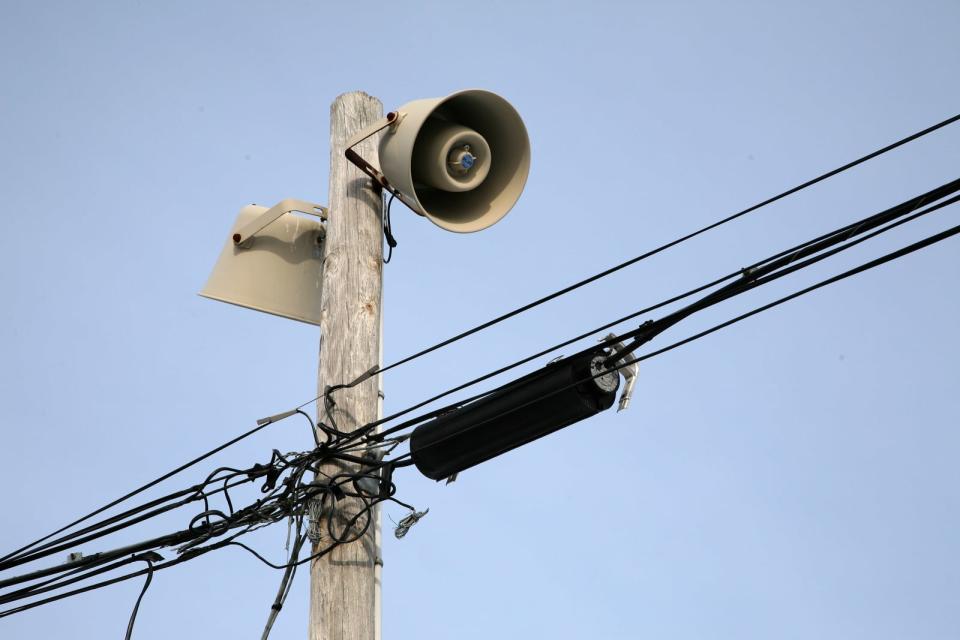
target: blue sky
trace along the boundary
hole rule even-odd
[[[633,3],[5,2],[0,5],[0,182],[7,212],[0,242],[0,392],[7,500],[0,549],[15,548],[316,393],[317,328],[197,298],[239,207],[293,197],[326,202],[329,103],[340,93],[360,88],[393,106],[471,86],[495,90],[516,105],[531,134],[532,168],[526,191],[510,216],[481,234],[449,234],[395,206],[394,227],[400,244],[385,274],[385,358],[388,362],[717,219],[957,112],[960,8],[955,2]],[[386,537],[383,612],[385,638],[899,638],[960,636],[960,492],[957,386],[958,243],[955,239],[776,309],[645,363],[630,411],[605,414],[469,471],[448,487],[407,472],[398,478],[399,498],[431,511],[403,540]],[[954,126],[388,375],[384,381],[387,412],[958,177],[960,128]],[[227,550],[157,575],[140,609],[134,638],[259,635],[280,576],[240,551]],[[0,620],[3,638],[120,636],[140,586],[134,581]],[[947,209],[683,323],[657,340],[656,347],[956,223],[957,208]],[[310,445],[303,425],[284,423],[249,439],[167,488],[185,487],[219,464],[246,465]],[[303,571],[271,637],[302,637],[306,630],[307,580]],[[118,544],[184,527],[186,513],[117,538]],[[258,534],[255,545],[275,561],[283,556],[283,526]]]

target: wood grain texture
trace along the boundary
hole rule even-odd
[[[380,325],[382,274],[381,213],[382,199],[369,178],[344,158],[345,143],[353,133],[382,117],[381,101],[362,92],[351,92],[338,97],[331,106],[331,124],[329,206],[321,300],[321,340],[318,393],[322,396],[326,386],[347,383],[380,362]],[[333,552],[311,563],[311,586],[309,636],[311,640],[374,640],[377,619],[375,586],[377,577],[375,525],[371,527],[362,540],[336,548]],[[332,396],[336,403],[332,417],[340,430],[350,431],[377,418],[379,375],[355,387],[336,391]],[[358,511],[360,505],[348,499],[339,501],[333,517],[335,523],[343,523]],[[361,156],[377,164],[377,135],[355,147]],[[331,424],[321,398],[317,413],[320,421]],[[336,472],[336,467],[324,469],[326,473]]]

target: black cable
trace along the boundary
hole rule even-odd
[[[240,485],[252,482],[256,478],[248,477],[229,484],[222,488],[202,493],[196,493],[193,488],[170,495],[192,494],[178,502],[166,505],[125,521],[120,524],[112,524],[144,510],[138,507],[52,541],[47,544],[0,564],[0,570],[6,570],[54,554],[108,535],[189,504],[195,501]],[[153,505],[154,500],[146,505]]]
[[[388,246],[388,252],[387,257],[382,260],[384,264],[388,264],[392,258],[393,249],[397,246],[397,242],[392,233],[391,208],[392,203],[396,195],[393,192],[382,210],[382,225],[384,237]]]
[[[237,546],[245,550],[251,554],[262,563],[273,569],[280,570],[287,568],[287,565],[278,565],[271,562],[258,552],[250,547],[241,542],[231,541],[228,546]]]
[[[305,412],[298,407],[295,411],[295,413],[299,414],[306,418],[310,426],[311,434],[316,446],[319,447],[321,446],[317,432],[317,429],[312,418]]]
[[[274,422],[270,421],[262,424],[203,454],[165,474],[153,480],[109,503],[51,533],[28,544],[0,558],[0,563],[4,563],[12,558],[62,532],[101,513],[179,473],[244,439],[258,432]]]
[[[68,571],[61,571],[61,575],[56,575],[52,578],[0,595],[0,604],[5,604],[29,597],[56,590],[72,584],[86,580],[94,576],[114,570],[135,561],[133,556],[110,563],[108,559],[99,564],[82,566]],[[29,575],[17,578],[11,584],[17,583],[31,579]],[[60,569],[54,566],[53,570]]]
[[[860,239],[807,260],[797,261],[826,250],[853,236],[862,234],[898,218],[902,218],[928,203],[943,198],[960,190],[960,178],[865,219],[847,232],[839,233],[790,254],[743,271],[742,278],[671,314],[618,337],[622,340],[632,340],[629,344],[610,355],[605,364],[616,362],[679,321],[698,311],[740,294],[755,287],[803,268],[917,217],[912,216],[884,227],[875,233],[866,234]],[[952,204],[958,200],[954,197],[927,209],[922,213],[928,213]]]
[[[736,317],[660,349],[644,355],[618,366],[617,369],[646,360],[684,345],[701,338],[767,310],[828,285],[858,274],[937,243],[960,233],[960,224],[876,259],[783,297]]]
[[[192,550],[174,559],[158,564],[146,569],[136,571],[89,585],[47,598],[10,609],[0,611],[0,618],[5,617],[49,603],[105,587],[144,575],[151,572],[172,567],[187,561],[223,546],[220,542],[206,547]],[[136,560],[141,558],[132,558]]]
[[[192,520],[191,528],[111,551],[98,554],[67,565],[48,569],[5,581],[9,585],[46,576],[59,571],[66,575],[1,595],[0,602],[6,603],[52,591],[118,568],[132,561],[148,561],[148,568],[96,583],[0,612],[1,617],[146,574],[148,579],[135,606],[128,629],[129,635],[143,596],[155,570],[164,569],[228,545],[240,546],[274,568],[288,569],[289,578],[280,592],[280,607],[288,594],[296,567],[326,554],[340,544],[356,541],[366,535],[372,520],[372,508],[383,500],[383,495],[390,499],[396,488],[391,482],[387,493],[373,499],[362,499],[364,508],[347,521],[342,533],[338,536],[328,522],[328,531],[335,542],[304,559],[297,558],[304,539],[299,533],[304,516],[296,516],[299,544],[285,566],[274,565],[245,545],[235,541],[238,537],[258,528],[303,511],[307,501],[328,489],[301,485],[304,472],[313,462],[329,458],[332,452],[314,450],[289,459],[276,452],[273,459],[295,472],[283,486],[274,488],[267,497],[239,511],[233,517],[217,514],[226,520],[192,526],[206,516],[202,512]],[[346,485],[390,463],[380,461],[367,465],[356,473],[343,473],[329,483],[334,486]],[[188,542],[177,550],[180,557],[167,562],[150,548],[181,545],[184,541]],[[224,539],[202,547],[197,545],[237,527],[243,529]],[[348,534],[362,519],[364,524],[352,537]],[[363,494],[346,492],[344,495],[363,498]],[[109,564],[115,559],[124,555],[130,557]],[[213,479],[220,470],[208,475],[208,480]]]
[[[595,374],[584,377],[564,386],[493,416],[469,425],[456,432],[431,442],[432,447],[449,438],[462,435],[465,431],[476,429],[487,423],[498,419],[508,414],[516,412],[530,405],[592,380],[634,364],[640,363],[716,332],[767,310],[831,284],[835,283],[927,247],[960,233],[960,224],[851,269],[766,304],[662,348],[635,358],[622,360],[615,365]]]
[[[105,587],[140,576],[152,571],[168,568],[191,559],[201,553],[197,553],[192,555],[180,557],[160,564],[154,565],[150,568],[136,571],[67,592],[37,601],[28,603],[14,608],[0,611],[0,618],[12,615],[49,603]]]
[[[960,119],[960,114],[913,134],[761,202],[696,231],[551,294],[444,341],[376,371],[381,373],[484,329],[633,264],[673,246],[797,192],[946,126]],[[5,561],[65,530],[98,514],[142,492],[266,427],[271,421],[259,425],[255,428],[208,452],[48,535],[33,542],[1,558],[0,562]],[[390,231],[389,218],[384,231]],[[386,211],[388,215],[391,202],[388,201]]]
[[[47,577],[52,574],[66,572],[71,575],[108,562],[123,555],[163,546],[169,546],[186,542],[190,545],[202,543],[213,535],[219,535],[238,523],[242,524],[244,518],[254,517],[254,521],[270,516],[268,509],[273,509],[271,497],[285,487],[277,500],[282,501],[299,484],[304,470],[311,460],[322,453],[312,452],[300,455],[292,461],[275,451],[271,464],[278,465],[278,474],[287,469],[293,469],[291,476],[292,481],[274,489],[271,494],[258,501],[252,506],[233,513],[229,516],[215,510],[205,510],[192,519],[187,530],[153,539],[117,550],[94,554],[63,565],[48,568],[12,578],[0,580],[0,588]],[[32,561],[70,547],[68,543],[54,548],[40,549],[11,561],[11,565]],[[36,590],[46,584],[61,580],[62,576],[52,580],[10,593],[0,595],[0,603],[25,596],[27,591]],[[232,484],[237,485],[271,473],[262,469],[256,474],[238,471],[227,478],[240,474],[249,476]],[[79,544],[113,532],[113,529],[97,533],[80,540],[73,540],[72,544]],[[216,476],[219,472],[231,469],[221,468],[207,476],[207,483],[217,480]],[[222,519],[214,523],[209,521],[209,515],[217,515]],[[197,521],[203,519],[208,521],[197,527]],[[134,523],[129,522],[115,529],[122,528]],[[207,492],[212,495],[224,489]],[[262,465],[254,465],[254,471]]]
[[[132,636],[133,626],[142,600],[147,590],[151,583],[153,576],[153,563],[150,557],[139,558],[146,562],[149,570],[143,587],[136,601],[129,620],[125,636],[125,640],[130,640]]]
[[[306,534],[299,534],[299,531],[292,550],[276,597],[271,607],[270,613],[260,640],[267,640],[273,625],[281,610],[289,593],[298,568],[297,562],[300,550],[307,538]]]
[[[874,228],[881,223],[909,213],[922,204],[960,190],[960,180],[956,180],[886,210],[842,227],[760,261],[746,268],[722,277],[687,292],[628,315],[531,355],[467,382],[444,391],[412,406],[370,423],[352,432],[347,442],[368,433],[379,426],[408,414],[439,399],[519,366],[589,336],[612,327],[620,323],[664,306],[751,271],[773,264],[782,267],[814,251],[819,251],[833,243]],[[381,432],[375,436],[377,440],[505,388],[513,384],[512,381],[500,386],[428,413]],[[908,217],[845,245],[841,249],[824,254],[814,262],[851,247],[899,225],[942,208],[956,202],[957,198],[951,198]],[[601,346],[633,337],[642,330],[638,329],[604,342]],[[796,271],[796,267],[780,275]],[[803,266],[807,266],[813,262],[805,262]]]
[[[281,493],[279,487],[271,490],[269,495],[252,506],[241,510],[228,516],[222,513],[216,513],[222,520],[212,524],[208,521],[200,526],[193,526],[206,516],[206,511],[195,517],[188,530],[161,537],[133,546],[140,549],[145,549],[151,546],[168,546],[188,540],[187,544],[179,550],[184,554],[175,561],[164,563],[156,568],[164,568],[226,545],[237,545],[249,551],[265,562],[263,558],[247,547],[234,541],[237,537],[258,527],[265,523],[274,522],[283,517],[299,503],[311,499],[307,492],[298,498],[290,493],[299,483],[304,471],[312,459],[329,459],[330,457],[354,460],[355,456],[348,456],[336,449],[327,451],[315,452],[313,457],[301,455],[290,461],[276,450],[270,464],[276,469],[283,462],[282,469],[298,468],[296,482],[288,484],[286,489]],[[398,466],[404,466],[410,462],[397,465],[397,461],[410,457],[409,453],[394,460],[378,464],[358,473],[339,474],[330,481],[335,486],[346,483],[353,483],[356,489],[356,493],[346,494],[360,499],[365,507],[348,520],[339,536],[333,529],[332,518],[327,521],[327,531],[334,544],[303,560],[291,559],[284,568],[296,567],[328,552],[337,545],[355,541],[363,537],[368,529],[372,520],[372,508],[385,499],[391,499],[396,487],[391,482],[389,492],[374,498],[365,495],[356,485],[357,479],[370,474],[371,470],[380,468],[387,464]],[[959,200],[956,196],[950,200],[916,213],[906,219],[897,221],[864,237],[852,241],[842,246],[834,248],[824,254],[813,256],[811,254],[827,248],[829,244],[814,246],[809,242],[802,245],[805,249],[774,265],[768,265],[766,271],[749,283],[749,287],[742,287],[733,289],[725,288],[726,294],[718,296],[714,294],[707,297],[711,305],[740,293],[745,290],[773,280],[807,266],[826,257],[926,213],[941,208]],[[619,363],[613,370],[650,358],[697,339],[760,312],[821,287],[874,267],[940,241],[960,232],[960,225],[946,231],[872,261],[747,313],[700,333],[641,357]],[[14,609],[0,612],[0,617],[7,615],[48,602],[127,579],[146,573],[148,577],[135,606],[128,629],[128,636],[132,629],[132,625],[144,593],[152,578],[154,566],[150,560],[146,560],[149,566],[147,570],[131,574],[86,587]],[[54,589],[88,578],[117,566],[95,568],[82,576],[76,577],[77,565],[71,564],[64,569],[70,573],[62,578],[73,577],[54,585],[52,579],[9,595],[26,597]],[[208,540],[214,535],[219,536],[232,528],[246,526],[244,530],[226,539],[204,547],[195,546]],[[842,237],[848,238],[880,223],[874,215],[870,227],[863,222],[856,224],[856,229],[851,229],[852,225],[848,225],[849,232]],[[234,469],[222,468],[210,474],[203,486],[214,481],[216,475],[223,470],[234,472],[234,476],[244,473]],[[116,555],[98,553],[93,566],[107,562]],[[351,537],[350,532],[362,520],[364,525]],[[341,450],[347,446],[347,441],[334,442]],[[184,468],[202,460],[204,456],[182,467]],[[33,546],[59,532],[55,533],[27,547]],[[809,255],[807,260],[800,262],[794,261]],[[221,480],[229,481],[230,475],[226,479],[216,478],[217,483]],[[377,437],[385,437],[390,432],[384,432]],[[254,432],[270,423],[266,423],[259,426]],[[697,309],[705,308],[702,301]],[[833,238],[830,244],[836,244],[837,239]],[[470,426],[474,428],[487,421]],[[899,205],[901,210],[907,204]],[[573,386],[584,381],[577,381]],[[144,559],[142,556],[133,559]],[[465,404],[468,400],[457,404]],[[337,436],[345,435],[337,432]],[[222,447],[230,446],[230,442]],[[563,389],[550,393],[557,393]],[[176,495],[183,495],[182,491]],[[891,219],[887,217],[883,221]]]
[[[288,480],[270,491],[269,495],[230,516],[222,513],[216,514],[223,519],[211,523],[201,522],[206,516],[205,512],[195,516],[187,529],[111,551],[95,554],[67,564],[0,581],[0,587],[41,579],[55,573],[65,574],[17,590],[0,595],[0,603],[6,603],[52,591],[118,568],[129,562],[149,558],[163,559],[149,549],[181,545],[178,551],[180,559],[152,567],[152,569],[161,569],[233,543],[238,536],[297,512],[311,496],[309,490],[301,485],[304,472],[313,461],[328,458],[332,454],[319,449],[289,458],[275,451],[271,464],[294,470]],[[136,572],[128,575],[91,585],[20,607],[0,612],[0,617],[136,576],[144,572]],[[236,527],[244,527],[240,532],[205,547],[197,547],[214,536],[219,536]],[[220,469],[208,475],[208,481],[214,480]],[[136,554],[118,562],[113,561],[131,553]],[[351,476],[346,474],[340,482],[348,482]]]
[[[382,373],[430,353],[527,311],[657,254],[663,251],[798,192],[942,128],[960,119],[960,113],[945,120],[874,151],[805,182],[690,233],[554,292],[540,298],[408,356],[386,366],[373,369],[348,385],[352,386],[377,373]]]

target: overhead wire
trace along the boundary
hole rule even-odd
[[[743,273],[759,269],[772,263],[785,267],[814,250],[819,251],[830,245],[860,233],[863,237],[818,258],[812,262],[821,260],[910,221],[938,210],[955,202],[955,198],[931,206],[921,211],[913,213],[917,207],[960,190],[960,180],[955,180],[883,211],[807,241],[755,263],[751,266],[726,275],[679,295],[657,303],[542,350],[466,382],[448,389],[355,430],[347,441],[366,435],[372,430],[406,415],[438,400],[522,365],[585,338],[629,320],[690,296],[737,277],[742,277]],[[404,429],[510,386],[512,381],[500,386],[445,406],[381,432],[374,439],[385,438]],[[606,341],[602,347],[624,338],[629,339],[641,331],[642,327],[636,330]],[[904,218],[869,234],[865,233],[881,224],[898,217]],[[711,298],[717,303],[731,296]],[[796,267],[784,272],[780,276],[797,271]],[[742,291],[757,286],[745,287],[741,285]],[[688,314],[698,309],[689,309]],[[758,284],[772,281],[767,279]],[[807,267],[812,261],[803,264]]]
[[[607,370],[618,370],[623,367],[644,361],[701,338],[745,319],[828,285],[840,281],[927,247],[960,233],[960,225],[955,226],[850,269],[761,306],[700,332],[647,354],[633,358],[622,360]],[[1,618],[39,605],[145,574],[147,579],[135,606],[128,628],[128,637],[144,593],[152,578],[155,568],[165,568],[214,549],[231,544],[240,544],[235,542],[235,536],[201,547],[191,546],[181,547],[182,556],[154,567],[153,561],[155,558],[141,554],[131,556],[131,560],[145,560],[148,564],[148,569],[135,572],[76,589],[69,592],[0,612]],[[367,521],[353,537],[342,537],[332,530],[332,523],[328,521],[328,531],[335,545],[357,540],[364,535],[369,525],[370,518],[368,514]],[[328,552],[331,546],[303,560],[295,559],[300,548],[296,548],[285,568],[291,577],[295,567]],[[349,519],[344,529],[344,535],[371,509],[369,505]],[[561,389],[554,390],[543,397],[548,397],[585,381],[607,374],[605,371],[574,382]],[[284,580],[278,593],[278,598],[285,599],[285,594],[289,592],[289,581]],[[941,202],[933,207],[941,208],[959,201],[960,197],[955,197],[946,202]],[[384,462],[374,466],[393,464],[403,459],[411,457],[410,452],[394,460]],[[275,522],[276,517],[286,515],[286,510],[275,511],[267,511],[272,514]],[[39,590],[32,590],[31,596],[47,590],[51,585],[47,583]],[[781,276],[777,273],[769,273],[757,282]],[[473,424],[469,428],[477,428],[495,417]],[[258,501],[256,507],[257,513],[262,512],[265,506]],[[246,526],[247,532],[256,526],[256,519]],[[889,227],[873,230],[872,235],[880,234]],[[166,547],[173,543],[170,538],[162,538]],[[823,259],[821,256],[810,256],[807,261]],[[346,479],[357,474],[340,474]],[[841,247],[834,247],[831,251],[839,251],[848,245]],[[265,630],[265,634],[269,633],[272,620]],[[0,601],[7,602],[12,598],[2,597]],[[865,238],[858,238],[851,242],[862,242]],[[303,537],[298,535],[298,543],[302,544]],[[338,476],[331,480],[331,485],[337,482]],[[80,578],[75,576],[68,580],[73,582]],[[56,587],[66,586],[66,582]],[[917,216],[922,212],[917,212],[913,217]],[[896,225],[904,221],[895,221]],[[362,497],[362,491],[356,493]],[[203,540],[209,540],[208,534]],[[351,460],[353,456],[345,456]]]
[[[139,558],[148,564],[148,570],[145,582],[139,594],[132,611],[128,624],[125,636],[125,640],[131,640],[133,628],[139,609],[140,605],[145,594],[152,581],[153,575],[153,559],[149,557]]]
[[[617,361],[674,324],[698,311],[768,282],[799,270],[897,226],[918,216],[908,215],[924,205],[943,198],[960,190],[960,178],[867,218],[848,231],[836,234],[775,260],[770,260],[752,268],[744,270],[741,278],[684,308],[630,332],[621,335],[618,339],[631,339],[630,343],[610,356],[608,363]],[[958,199],[954,197],[928,209],[923,213],[930,213],[953,203]],[[834,249],[830,248],[856,235],[863,235],[862,239]],[[875,233],[866,233],[898,218],[902,219]]]
[[[622,365],[618,365],[618,368],[647,360],[699,339],[751,317],[821,288],[877,267],[899,258],[947,239],[960,233],[960,224],[928,237],[851,269],[768,303],[672,344],[631,360]]]
[[[635,364],[643,362],[700,339],[746,319],[829,285],[877,267],[947,239],[960,233],[960,224],[943,231],[932,235],[875,259],[782,297],[661,348],[637,357],[625,358],[595,374],[588,375],[489,417],[470,424],[458,431],[431,441],[432,447],[450,438],[460,435],[464,432],[479,428],[486,424],[582,384]],[[381,433],[394,432],[398,427]]]
[[[147,490],[237,443],[253,435],[279,420],[260,423],[255,427],[191,460],[112,501],[42,537],[15,550],[0,558],[0,570],[4,567],[5,562],[65,531]]]
[[[347,385],[335,385],[332,389],[350,386],[371,375],[384,372],[464,338],[620,270],[703,233],[802,190],[944,127],[960,119],[958,114],[879,149],[760,202],[711,224],[617,265],[536,300],[384,367],[375,367],[355,381]],[[273,421],[258,425],[253,429],[169,472],[129,493],[43,537],[0,558],[0,564],[50,538],[142,492],[247,437],[261,430]],[[650,308],[646,312],[685,297],[713,285],[703,287]],[[297,410],[316,400],[320,396],[298,406]],[[497,374],[493,373],[478,379],[477,382]],[[500,373],[513,367],[505,367]]]
[[[916,132],[784,191],[696,230],[565,287],[539,298],[423,349],[385,366],[374,366],[351,382],[333,386],[332,390],[354,386],[374,375],[381,374],[484,330],[628,267],[688,240],[735,220],[891,151],[960,120],[960,113]],[[322,394],[298,406],[301,408],[319,399]]]
[[[267,476],[266,488],[272,486],[264,498],[230,515],[214,510],[206,510],[193,517],[187,529],[110,551],[83,557],[73,562],[0,581],[0,588],[33,581],[31,585],[0,594],[0,605],[54,591],[120,568],[131,562],[148,558],[161,564],[150,565],[151,573],[224,546],[239,545],[275,568],[285,569],[298,566],[327,553],[337,545],[354,541],[365,535],[370,523],[370,511],[373,505],[385,499],[391,499],[397,487],[391,482],[374,494],[366,495],[359,489],[351,490],[346,486],[386,464],[374,461],[354,473],[342,473],[331,479],[325,487],[315,482],[303,485],[304,473],[324,459],[341,456],[336,449],[321,448],[288,457],[274,451],[270,465],[277,468],[277,473],[289,472],[288,478],[280,484],[278,476],[260,467],[258,477]],[[332,522],[328,522],[328,536],[333,542],[305,559],[298,559],[299,544],[284,566],[271,564],[250,548],[236,541],[237,537],[285,517],[296,518],[299,539],[306,503],[315,495],[331,496],[335,493],[343,497],[359,497],[365,507],[347,521],[341,532],[333,531]],[[144,574],[137,571],[0,612],[1,617]],[[180,557],[166,563],[153,549],[179,546],[176,551]],[[241,530],[222,540],[207,544],[212,538],[221,536],[238,526]],[[221,468],[208,475],[207,482],[214,481]],[[288,581],[281,593],[283,600],[289,592]],[[219,515],[217,522],[205,517],[209,513]],[[356,533],[350,532],[365,518]],[[51,579],[46,578],[55,573],[63,574]],[[355,456],[345,455],[347,459],[354,460]]]
[[[202,498],[205,510],[193,518],[186,530],[94,556],[53,571],[46,570],[0,582],[0,588],[40,578],[40,582],[0,596],[0,602],[5,603],[59,589],[122,567],[130,562],[146,561],[148,568],[0,612],[0,617],[141,575],[147,576],[128,623],[128,639],[140,605],[155,570],[166,568],[216,549],[231,545],[240,546],[274,568],[286,570],[274,605],[282,607],[297,567],[329,552],[333,547],[363,538],[371,523],[373,506],[390,499],[418,514],[414,508],[397,500],[387,470],[412,464],[411,453],[378,463],[369,463],[364,471],[338,474],[329,479],[326,487],[313,485],[303,491],[302,476],[316,458],[302,457],[289,461],[277,451],[268,466],[274,482],[286,470],[293,470],[282,491],[276,486],[252,506],[235,511],[228,489],[232,478],[248,474],[238,485],[263,476],[248,471],[222,467],[209,474],[205,483],[151,501],[52,541],[53,537],[137,495],[293,413],[297,413],[313,399],[290,412],[259,421],[258,426],[55,531],[0,558],[0,571],[119,530],[173,509],[168,503],[180,497],[179,506]],[[662,331],[694,312],[798,270],[906,222],[958,201],[958,196],[895,221],[894,217],[857,222],[772,257],[747,269],[761,269],[750,278],[737,281],[680,310],[661,320]],[[960,119],[959,114],[678,239],[661,246],[384,367],[374,367],[358,380],[332,389],[346,387],[420,357],[590,283],[898,147]],[[594,333],[718,285],[739,275],[746,276],[745,270],[724,277],[504,367],[419,404],[347,434],[327,427],[327,443],[319,443],[316,428],[311,429],[318,447],[312,452],[357,463],[367,460],[346,453],[370,445],[439,413],[440,409],[371,436],[369,430],[439,399]],[[648,326],[620,335],[618,339],[634,339],[629,349],[611,354],[610,371],[654,357],[804,294],[924,248],[960,232],[957,226],[847,271],[648,354],[627,360],[626,356],[652,337]],[[360,499],[364,507],[351,517],[339,533],[333,529],[333,518],[326,519],[326,532],[332,543],[304,559],[297,558],[306,534],[299,534],[305,506],[311,499],[332,500],[338,494]],[[298,508],[298,535],[286,565],[274,565],[235,538],[285,517],[293,518]],[[166,562],[150,548],[179,545],[177,558]],[[208,496],[223,492],[230,514],[209,507]],[[377,481],[380,488],[372,495],[360,487],[362,477]],[[444,408],[457,407],[511,385],[507,384]],[[920,206],[917,200],[910,209],[904,202],[897,216],[904,216]],[[235,528],[243,529],[222,540],[209,541]],[[264,633],[265,638],[280,608],[273,610]],[[203,491],[207,485],[223,481],[222,489]],[[408,436],[390,438],[391,450]],[[833,246],[855,235],[864,236],[839,246]],[[65,574],[51,579],[46,577],[61,572]],[[352,484],[352,492],[341,488]],[[230,475],[217,477],[224,470]],[[592,348],[607,348],[607,343]]]
[[[810,255],[829,247],[831,245],[823,241],[813,244],[809,242],[802,245],[804,249],[783,257],[773,266],[782,269],[778,272],[770,269],[760,277],[748,283],[751,288],[780,277],[784,275],[805,267],[828,256],[843,250],[910,220],[953,203],[960,199],[960,195],[943,202],[939,203],[898,220],[894,216],[897,212],[901,215],[909,211],[909,207],[915,208],[920,203],[935,196],[941,196],[949,184],[922,196],[870,217],[853,225],[847,225],[845,234],[841,236],[834,235],[829,242],[835,244],[838,239],[848,238],[858,233],[863,237],[855,238],[840,246],[833,246],[830,250],[819,255]],[[341,533],[334,531],[332,519],[327,521],[327,532],[330,538],[336,544],[343,544],[358,539],[364,535],[370,524],[370,510],[375,503],[366,499],[361,490],[357,489],[352,495],[364,499],[367,503],[366,508],[360,511],[346,523]],[[34,585],[30,590],[21,590],[12,594],[4,594],[4,597],[0,598],[0,602],[4,602],[29,595],[37,595],[42,592],[62,587],[82,579],[89,578],[108,569],[96,567],[105,563],[117,556],[108,554],[97,557],[91,572],[84,576],[74,576],[55,584],[48,580],[39,585]],[[208,530],[212,530],[227,522],[237,514],[232,513],[229,517],[221,512],[212,511],[208,509],[195,516],[188,531],[193,529],[198,520],[206,518],[206,526]],[[351,448],[349,437],[344,437],[339,444],[339,449],[325,452],[328,456],[356,462],[365,460],[344,453]],[[230,473],[226,479],[258,469],[256,465],[247,471],[230,468],[221,467],[208,475],[206,481],[202,486],[222,479],[217,477],[219,473],[226,471]],[[351,480],[356,485],[357,479],[363,475],[355,473],[351,474],[339,474],[330,479],[329,486],[338,486]],[[134,551],[142,551],[151,545],[155,546],[159,544],[167,546],[178,542],[174,539],[167,537],[152,540],[150,544],[134,547]],[[193,536],[194,540],[187,543],[187,547],[182,547],[181,551],[194,549],[196,544],[210,540],[210,534],[205,532],[204,536]],[[291,467],[291,462],[284,456],[275,451],[270,464],[284,464],[286,469]],[[391,499],[395,488],[390,482],[390,487],[387,492],[377,496],[376,504],[385,499]],[[729,290],[726,296],[718,296],[712,294],[708,297],[713,305],[735,294]],[[209,518],[210,513],[217,513],[222,520],[214,525]],[[352,535],[350,533],[362,518],[366,518],[359,530]],[[400,427],[382,432],[379,436],[385,438]],[[286,567],[299,565],[301,561],[291,558]],[[691,340],[687,339],[657,352],[660,353]],[[235,542],[232,537],[226,544],[236,544],[252,552],[247,546]],[[894,219],[889,225],[876,229],[878,223]],[[410,456],[408,454],[390,462],[390,464],[395,464],[399,461]],[[396,444],[402,441],[403,437],[395,437],[391,440]],[[639,361],[637,358],[632,361],[625,361],[621,366]],[[302,465],[299,467],[301,476],[307,465]],[[11,581],[7,580],[0,584],[9,586]],[[221,528],[221,533],[226,531],[227,528],[224,524]],[[801,262],[795,262],[800,257],[807,257]],[[848,277],[842,275],[829,281],[834,281],[843,277]],[[862,232],[873,229],[872,233],[866,234]],[[129,553],[132,548],[128,547],[123,551]],[[183,495],[183,492],[178,492],[173,495]],[[287,512],[282,511],[276,512],[282,515]],[[119,565],[109,566],[109,570]],[[469,400],[460,402],[460,404],[471,401]],[[752,314],[748,314],[741,317],[748,317]],[[795,295],[784,299],[792,299]],[[720,326],[728,326],[728,322]],[[954,182],[960,185],[960,180]],[[765,264],[765,260],[758,264]],[[346,436],[346,434],[337,434],[341,436]],[[850,274],[860,271],[851,271]],[[274,513],[274,519],[278,516]],[[30,575],[37,577],[35,573]],[[274,493],[279,489],[274,489]],[[70,570],[75,573],[75,569]],[[883,263],[874,261],[878,264]],[[651,356],[645,356],[644,359]],[[309,558],[303,562],[309,561]]]
[[[205,486],[221,479],[211,480],[209,476],[206,482],[148,502],[78,530],[34,548],[28,553],[23,553],[0,564],[0,571],[33,561],[116,532],[138,523],[158,516],[202,499],[206,504],[209,497],[223,492],[229,503],[229,489],[252,482],[261,477],[256,467],[224,478],[227,483],[223,487],[203,492]],[[186,494],[186,497],[176,502],[170,503],[170,499]],[[229,483],[229,480],[238,475],[246,475],[242,479]],[[165,502],[169,503],[163,506],[157,506]],[[157,507],[150,511],[145,511],[152,507]]]
[[[290,591],[298,566],[296,562],[298,558],[300,550],[307,538],[306,534],[299,534],[299,532],[289,558],[288,565],[285,569],[277,595],[271,607],[270,613],[260,640],[267,640],[274,624],[283,606]]]

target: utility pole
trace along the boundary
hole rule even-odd
[[[384,117],[381,101],[362,92],[344,93],[331,104],[329,207],[289,197],[270,208],[251,205],[242,209],[204,289],[202,296],[321,326],[317,425],[325,425],[317,440],[335,432],[334,440],[382,417],[382,376],[372,374],[382,368],[383,190],[417,214],[450,232],[477,232],[496,223],[511,210],[523,190],[531,163],[527,131],[518,113],[505,99],[489,91],[471,88],[441,97],[412,100]],[[315,497],[309,503],[311,555],[325,554],[311,561],[309,640],[380,640],[380,511],[377,505],[367,509],[370,500],[344,496],[340,479],[354,477],[369,462],[362,457],[339,455],[317,468]],[[327,219],[327,224],[289,215],[295,211]]]
[[[318,420],[347,433],[378,418],[381,376],[374,376],[353,387],[340,389],[331,394],[336,406],[328,413],[323,397],[327,387],[350,382],[381,362],[382,239],[382,197],[370,178],[345,159],[344,152],[349,136],[383,117],[382,102],[360,91],[340,95],[330,107],[330,133],[329,218],[327,224],[321,298],[321,342],[319,358]],[[337,546],[332,552],[311,562],[309,640],[375,640],[379,638],[379,520],[377,507],[365,536],[357,542]],[[328,517],[340,533],[347,520],[364,507],[358,500],[348,498],[337,501]],[[376,161],[378,136],[372,136],[355,147],[363,157]],[[330,476],[346,468],[335,463],[321,469]],[[330,542],[325,530],[319,544],[313,544],[313,554]]]

